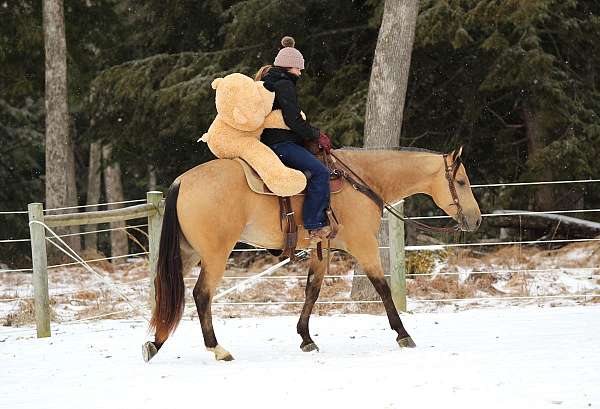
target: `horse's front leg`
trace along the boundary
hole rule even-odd
[[[306,287],[305,292],[305,301],[303,307],[297,326],[297,333],[303,338],[300,347],[303,352],[318,351],[319,349],[310,336],[309,327],[309,321],[314,305],[318,298],[322,284],[327,262],[328,252],[325,252],[323,259],[319,261],[316,253],[314,250],[311,255]]]
[[[369,239],[349,248],[350,252],[361,266],[372,284],[381,298],[385,308],[391,328],[396,331],[398,335],[396,340],[401,348],[406,347],[414,347],[416,346],[412,339],[404,327],[394,304],[389,286],[385,279],[379,255],[378,240],[374,237]]]

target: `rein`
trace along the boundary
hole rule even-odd
[[[376,203],[383,214],[383,209],[386,209],[390,214],[403,221],[409,223],[422,230],[437,232],[455,232],[459,230],[459,225],[451,227],[439,227],[426,224],[401,215],[396,209],[384,200],[358,175],[336,155],[331,151],[329,154],[337,161],[348,170],[347,171],[337,168],[334,170],[334,174],[344,177],[351,185],[356,190],[366,195]],[[460,165],[460,158],[456,158],[453,164],[448,164],[447,158],[448,154],[443,154],[445,173],[454,205],[457,206],[457,212],[458,220],[464,219],[462,208],[453,181]],[[351,176],[352,174],[356,179]]]

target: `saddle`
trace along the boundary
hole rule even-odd
[[[267,249],[270,253],[276,256],[284,255],[288,257],[294,262],[297,258],[295,255],[295,250],[298,238],[298,227],[294,217],[294,212],[292,209],[290,197],[284,197],[278,196],[280,208],[280,226],[284,234],[284,241],[283,250]],[[344,179],[342,174],[331,157],[317,147],[311,146],[306,147],[329,169],[330,175],[330,188],[331,194],[339,193],[344,188]],[[241,166],[244,172],[248,185],[252,191],[259,194],[270,195],[276,195],[270,191],[258,174],[247,162],[240,158],[234,158]],[[326,213],[332,232],[329,237],[329,240],[334,239],[339,229],[339,223],[330,206],[326,211]],[[319,260],[322,260],[322,246],[320,241],[317,245],[317,253]],[[297,195],[305,195],[306,189]]]
[[[255,170],[244,160],[240,158],[233,158],[242,166],[248,185],[252,191],[259,194],[270,195],[277,195],[271,191],[263,181]],[[332,166],[328,166],[330,173],[330,189],[332,194],[340,192],[343,187],[343,180],[340,174],[335,173],[335,168],[332,169]],[[297,195],[305,195],[306,189],[300,193]]]

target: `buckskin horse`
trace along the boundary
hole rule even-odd
[[[249,188],[241,166],[235,160],[219,159],[196,166],[178,177],[170,187],[166,197],[155,286],[156,290],[156,303],[150,325],[155,332],[155,341],[143,344],[144,359],[148,361],[154,356],[177,326],[183,314],[185,289],[183,277],[191,268],[200,264],[201,268],[193,293],[206,348],[214,353],[216,360],[232,360],[233,356],[218,343],[212,324],[211,301],[223,276],[228,256],[238,241],[269,249],[282,249],[284,239],[279,217],[280,211],[277,197],[257,194]],[[392,300],[389,287],[385,279],[379,255],[378,235],[382,213],[381,202],[373,199],[379,197],[385,202],[393,203],[417,193],[430,195],[437,206],[456,221],[460,230],[473,231],[479,227],[481,220],[480,209],[472,193],[466,172],[460,158],[462,148],[446,154],[429,151],[409,149],[391,150],[368,150],[342,149],[332,151],[375,195],[364,194],[358,186],[344,182],[346,186],[338,193],[331,195],[331,206],[342,228],[330,244],[331,248],[345,251],[352,255],[361,266],[382,299],[391,328],[397,332],[397,341],[400,347],[414,347],[415,344],[404,327]],[[296,329],[302,339],[301,348],[305,351],[318,349],[309,332],[309,318],[320,291],[329,257],[319,257],[311,251],[304,303]],[[307,240],[308,232],[301,227],[303,196],[294,196],[291,201],[296,220],[299,226],[297,249],[306,249],[314,245]]]

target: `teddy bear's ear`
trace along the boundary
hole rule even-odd
[[[219,83],[224,79],[219,77],[212,81],[211,85],[212,89],[216,90],[218,88],[219,84]]]
[[[242,125],[248,122],[248,120],[244,114],[236,107],[233,111],[233,117],[236,123]]]

